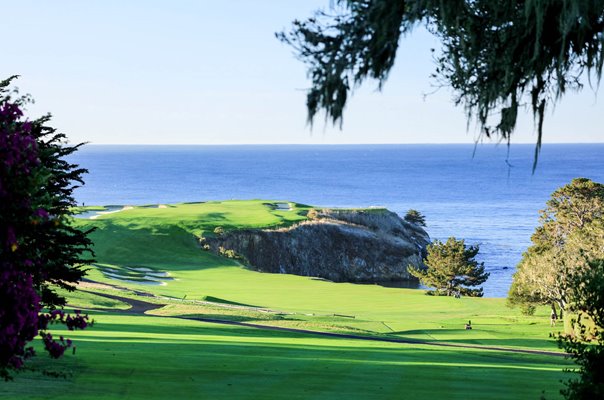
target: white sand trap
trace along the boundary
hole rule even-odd
[[[157,208],[163,209],[168,208],[167,206],[163,204],[159,204]]]
[[[154,270],[150,268],[142,267],[125,267],[126,269],[138,272],[153,272]]]
[[[275,203],[275,209],[278,210],[287,211],[291,211],[292,209],[290,205],[290,203],[282,202],[278,203]]]
[[[101,216],[105,215],[119,212],[129,210],[135,208],[131,206],[125,206],[122,208],[117,210],[107,211],[101,211],[97,212],[97,214],[90,217],[90,219],[96,219]]]

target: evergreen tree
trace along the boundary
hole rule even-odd
[[[479,246],[466,246],[464,240],[458,240],[451,236],[444,244],[437,239],[427,247],[427,256],[424,262],[427,268],[423,270],[409,265],[408,270],[411,274],[419,279],[422,284],[437,289],[433,294],[451,296],[458,294],[477,297],[483,296],[483,288],[473,288],[487,281],[489,274],[484,269],[484,263],[479,263],[474,259],[479,251]]]
[[[409,209],[411,210],[408,210],[404,218],[405,221],[421,226],[426,227],[425,217],[418,211],[413,209]]]

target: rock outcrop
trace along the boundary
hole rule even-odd
[[[367,282],[413,280],[407,271],[408,265],[421,266],[426,246],[429,242],[429,236],[421,227],[404,221],[396,213],[383,209],[368,209],[366,210],[322,210],[312,219],[287,228],[275,229],[247,229],[230,231],[216,237],[205,239],[212,251],[231,250],[244,258],[249,267],[259,271],[318,277],[338,282]]]

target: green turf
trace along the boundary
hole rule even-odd
[[[64,290],[56,290],[60,295],[65,296],[68,300],[68,306],[71,306],[75,308],[88,309],[92,308],[97,309],[120,310],[125,310],[131,307],[129,305],[117,300],[111,299],[81,290],[77,290],[73,292],[68,292]]]
[[[563,368],[570,365],[560,357],[470,349],[448,348],[325,338],[239,327],[226,327],[179,319],[96,313],[97,325],[92,330],[71,334],[78,342],[78,355],[53,363],[40,356],[31,363],[37,370],[19,376],[0,396],[18,399],[48,393],[49,398],[364,398],[538,398],[543,389],[549,398],[557,398]],[[98,228],[92,235],[99,267],[91,266],[89,279],[180,300],[155,299],[151,301],[168,305],[151,313],[169,316],[185,315],[305,329],[474,345],[559,351],[550,337],[549,314],[545,308],[538,309],[535,316],[522,316],[518,310],[507,308],[504,299],[476,298],[453,298],[424,296],[423,291],[331,282],[298,276],[254,272],[230,260],[201,250],[198,237],[212,234],[216,226],[231,229],[287,226],[304,219],[309,207],[291,202],[292,210],[279,210],[264,200],[176,204],[164,208],[140,207],[100,216],[94,220],[76,220],[81,226]],[[146,268],[170,275],[163,285],[147,285],[134,268]],[[86,295],[70,298],[71,305],[89,308],[103,303],[103,298]],[[40,372],[49,369],[69,373],[66,379],[51,379]],[[130,281],[116,280],[102,271],[113,271]],[[474,329],[464,330],[466,321],[471,319]]]
[[[212,232],[215,226],[222,226],[228,229],[285,225],[304,218],[300,214],[306,210],[278,211],[266,206],[267,200],[180,204],[173,208],[137,208],[103,216],[96,220],[79,222],[98,227],[93,236],[98,262],[118,268],[124,268],[135,265],[168,272],[173,279],[164,286],[140,284],[107,278],[98,270],[93,269],[89,275],[91,279],[109,283],[115,283],[159,295],[190,299],[219,298],[223,302],[251,305],[304,315],[311,314],[326,316],[337,314],[355,316],[347,325],[356,329],[417,339],[456,341],[477,344],[523,347],[557,350],[555,342],[549,339],[549,317],[546,309],[539,309],[534,317],[524,317],[518,311],[507,308],[503,299],[446,298],[425,296],[422,291],[353,284],[327,282],[299,276],[261,273],[246,269],[231,260],[201,251],[195,236],[205,232]],[[467,320],[472,320],[475,329],[468,331],[462,328]]]
[[[93,329],[81,332],[61,332],[76,339],[77,353],[54,363],[41,355],[29,364],[35,370],[23,373],[13,382],[3,384],[0,398],[15,399],[51,398],[56,399],[162,399],[171,398],[252,399],[397,399],[401,398],[494,399],[538,399],[543,388],[548,398],[556,398],[564,374],[560,370],[566,364],[561,358],[471,350],[465,350],[315,337],[306,335],[216,325],[170,318],[119,316],[98,313],[93,317],[99,322]],[[65,376],[54,379],[46,375],[56,371]]]

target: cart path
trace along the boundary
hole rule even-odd
[[[384,342],[458,348],[480,350],[486,350],[504,352],[561,357],[566,357],[568,354],[561,352],[546,351],[493,346],[464,344],[445,342],[437,342],[421,340],[372,336],[365,336],[350,334],[316,331],[303,329],[261,325],[247,322],[232,321],[206,318],[182,316],[154,316],[156,317],[173,318],[197,321],[216,324],[241,326],[250,328],[319,336],[344,339]],[[127,314],[146,315],[145,313],[165,306],[162,304],[157,304],[148,302],[110,294],[85,291],[99,296],[121,301],[130,305],[132,308],[125,310],[110,310],[111,312]]]

